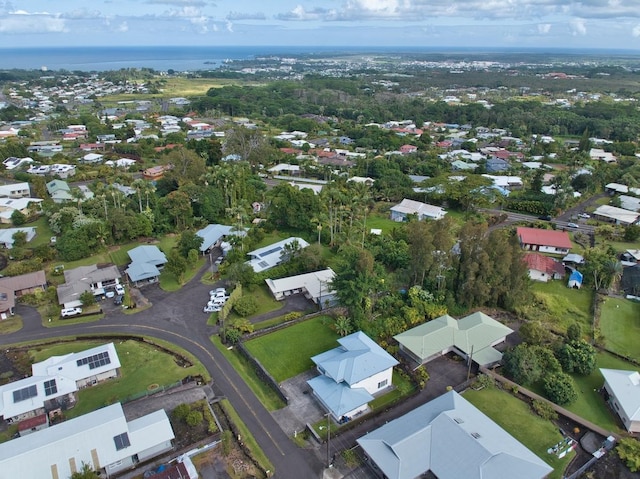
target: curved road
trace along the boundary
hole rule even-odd
[[[105,318],[97,322],[50,328],[43,327],[39,314],[32,308],[18,305],[17,311],[23,318],[24,326],[20,331],[0,337],[0,346],[6,346],[11,344],[67,336],[94,334],[131,334],[142,335],[167,341],[192,353],[204,366],[212,377],[214,390],[228,398],[276,469],[275,477],[291,479],[321,477],[323,466],[313,453],[297,447],[284,432],[225,358],[212,344],[209,338],[217,329],[206,324],[208,315],[203,314],[202,308],[208,297],[209,285],[203,285],[198,281],[202,274],[198,274],[178,292],[165,293],[156,285],[146,287],[144,292],[154,306],[137,314],[126,315],[118,310],[107,313]]]

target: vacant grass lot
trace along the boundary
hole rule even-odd
[[[549,324],[556,330],[564,332],[568,326],[574,322],[580,323],[583,331],[590,331],[592,327],[592,321],[591,308],[593,293],[590,289],[569,289],[563,281],[552,281],[547,283],[535,282],[532,287],[538,306],[535,311],[536,318],[530,319],[539,319]]]
[[[634,359],[640,361],[640,348],[637,346],[640,339],[640,303],[624,299],[614,298],[607,298],[602,305],[600,320],[600,329],[603,336],[607,348],[617,353]]]
[[[181,380],[188,375],[202,375],[206,377],[206,371],[199,363],[185,369],[176,363],[173,356],[162,351],[152,345],[133,340],[115,342],[116,350],[121,363],[121,375],[117,378],[92,387],[83,389],[78,392],[78,401],[75,407],[67,412],[67,418],[76,417],[113,403],[124,400],[128,397],[149,391],[155,387],[169,385]],[[106,341],[76,341],[35,347],[29,352],[34,362],[42,361],[52,356],[61,355],[85,350],[107,342]]]
[[[571,453],[561,459],[547,453],[548,448],[558,443],[562,438],[556,426],[550,421],[545,420],[532,413],[528,405],[506,392],[496,388],[485,388],[479,391],[468,390],[463,394],[465,398],[529,449],[541,459],[555,469],[547,478],[559,479],[575,454]]]
[[[332,320],[326,316],[319,316],[264,336],[246,342],[245,346],[260,362],[269,372],[277,382],[281,382],[297,375],[315,366],[310,358],[315,355],[338,346],[337,342],[338,336],[330,326]]]
[[[21,316],[11,316],[4,320],[0,320],[0,335],[5,334],[9,334],[20,330],[23,326],[23,322]]]

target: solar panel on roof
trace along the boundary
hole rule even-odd
[[[113,437],[116,449],[116,450],[120,450],[130,446],[130,441],[127,432],[123,433]]]
[[[272,248],[264,252],[259,255],[261,258],[272,254],[283,249],[283,247],[282,246],[278,246],[273,248]]]
[[[262,268],[265,268],[269,266],[269,263],[265,261],[261,261],[257,264]]]
[[[45,395],[48,396],[57,393],[57,385],[55,379],[54,379],[49,380],[44,382]]]
[[[95,369],[102,366],[109,364],[111,362],[107,351],[100,353],[77,360],[77,365],[78,367],[89,364],[89,369]]]
[[[36,385],[32,385],[15,391],[13,391],[13,398],[15,403],[37,396],[37,389]]]

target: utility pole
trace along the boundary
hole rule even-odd
[[[330,413],[326,413],[327,419],[327,468],[329,468],[333,465],[331,465],[330,454]]]

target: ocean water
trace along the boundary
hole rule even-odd
[[[173,70],[180,71],[210,70],[218,68],[225,60],[241,60],[270,55],[284,56],[363,53],[362,54],[388,53],[463,54],[493,53],[512,54],[516,52],[537,55],[554,54],[608,55],[629,54],[625,51],[585,50],[564,51],[556,50],[551,52],[539,49],[520,49],[498,48],[489,50],[477,48],[450,48],[419,46],[404,47],[392,46],[381,47],[343,46],[230,46],[157,46],[147,47],[134,46],[130,47],[62,47],[40,48],[0,48],[0,69],[38,69],[78,71],[99,71],[118,70],[124,68],[149,68],[159,71]],[[639,52],[632,52],[637,59]]]
[[[226,60],[241,60],[267,55],[289,55],[333,53],[366,51],[371,52],[385,50],[377,47],[366,48],[340,47],[264,46],[209,47],[203,46],[172,46],[162,47],[155,46],[151,47],[72,47],[38,48],[0,48],[0,69],[40,69],[44,67],[49,70],[90,71],[99,71],[116,70],[124,68],[150,68],[160,71],[172,69],[176,71],[187,71],[216,69]]]

